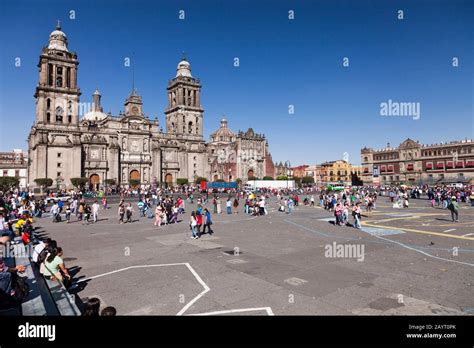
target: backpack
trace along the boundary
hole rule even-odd
[[[39,264],[43,263],[46,259],[49,251],[47,250],[50,248],[44,248],[39,254],[37,258],[37,263]]]
[[[12,274],[12,289],[13,289],[15,293],[13,297],[18,303],[21,303],[25,301],[28,296],[30,290],[28,285],[26,282],[27,277],[21,277],[15,274]]]

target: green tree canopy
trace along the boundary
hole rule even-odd
[[[288,176],[284,175],[281,175],[277,176],[276,180],[288,180]]]
[[[130,179],[130,186],[132,187],[136,187],[140,185],[140,183],[141,183],[139,179]]]
[[[53,185],[53,179],[49,178],[38,178],[33,181],[39,186],[45,187],[49,187]]]
[[[177,184],[180,185],[187,185],[188,183],[188,179],[186,178],[177,178]]]
[[[3,192],[10,190],[13,187],[17,187],[19,184],[19,179],[18,177],[4,176],[2,177],[0,177],[0,191],[4,191]]]
[[[89,179],[85,177],[75,177],[77,178],[72,178],[70,179],[73,186],[78,188],[80,187],[84,187],[89,181]]]
[[[305,184],[313,184],[314,182],[314,178],[310,176],[306,176],[302,178],[302,183]]]
[[[273,180],[273,177],[269,176],[265,176],[264,175],[263,180]]]

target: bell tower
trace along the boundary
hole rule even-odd
[[[202,138],[203,134],[203,109],[200,103],[200,95],[201,87],[200,80],[192,76],[189,63],[183,53],[183,58],[178,64],[176,76],[168,82],[168,105],[165,111],[167,132],[174,134],[197,136]]]
[[[43,48],[40,57],[38,65],[39,71],[39,80],[34,97],[36,98],[36,124],[63,126],[78,126],[78,109],[80,90],[77,85],[77,68],[79,63],[75,52],[69,52],[66,34],[61,29],[59,19],[56,28],[50,35],[48,46]]]

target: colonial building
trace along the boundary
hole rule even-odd
[[[310,166],[306,165],[301,165],[293,167],[292,166],[293,177],[298,178],[303,178],[305,175],[306,177],[306,169]]]
[[[351,174],[352,168],[351,164],[344,160],[337,160],[335,161],[331,161],[325,162],[321,164],[321,168],[322,182],[326,184],[336,184],[341,183],[347,185],[351,185]]]
[[[474,142],[470,140],[454,141],[444,143],[425,145],[411,139],[407,139],[397,147],[391,147],[389,143],[386,148],[376,150],[365,147],[361,150],[361,160],[363,169],[362,178],[365,184],[391,184],[402,183],[425,184],[439,184],[444,183],[469,182],[474,176]]]
[[[94,91],[92,110],[80,118],[80,109],[83,105],[78,101],[81,94],[77,81],[78,58],[76,53],[69,51],[67,37],[58,25],[50,35],[48,46],[43,48],[39,60],[39,81],[36,88],[36,120],[28,136],[29,156],[28,170],[30,186],[35,187],[34,180],[40,178],[52,178],[62,187],[71,187],[71,177],[89,177],[91,188],[98,188],[106,182],[113,181],[118,184],[129,184],[132,179],[144,184],[162,183],[173,184],[179,178],[184,178],[191,182],[197,177],[211,177],[229,180],[251,176],[263,176],[272,170],[273,166],[265,137],[250,130],[235,135],[230,131],[217,131],[224,134],[212,137],[208,148],[203,137],[203,108],[200,102],[201,85],[200,80],[192,76],[189,62],[184,57],[178,64],[176,75],[168,83],[167,93],[168,105],[165,111],[166,121],[166,132],[162,130],[157,119],[152,120],[143,111],[143,101],[141,95],[134,88],[125,100],[123,113],[116,115],[103,112],[100,90]],[[216,151],[223,143],[235,149],[237,155],[234,167],[216,165]]]
[[[27,188],[27,153],[26,153],[19,149],[15,149],[11,152],[0,152],[0,176],[4,176],[15,177],[19,179],[19,184],[20,188]]]
[[[284,162],[286,163],[280,162],[274,165],[275,174],[275,178],[279,176],[286,176],[288,177],[293,176],[293,171],[291,167],[291,163],[288,161]]]
[[[266,176],[274,177],[274,167],[271,155],[268,148],[268,143],[263,135],[255,133],[251,127],[245,132],[239,131],[236,135],[228,126],[227,120],[222,118],[220,128],[210,135],[210,141],[208,144],[208,152],[210,168],[210,179],[214,181],[218,180],[233,181],[240,179],[245,181],[250,177],[256,177],[260,179]]]

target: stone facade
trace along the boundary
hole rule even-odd
[[[467,183],[474,178],[474,140],[453,141],[448,143],[425,145],[411,139],[407,139],[397,147],[392,147],[388,143],[386,148],[377,150],[365,147],[361,150],[362,178],[365,184],[394,184],[398,183],[431,184],[453,183],[460,182]]]
[[[88,177],[91,189],[96,189],[111,181],[123,185],[130,184],[130,180],[139,180],[141,184],[176,184],[178,177],[193,182],[196,177],[231,180],[239,178],[245,179],[249,173],[262,178],[269,171],[273,176],[273,165],[265,137],[250,129],[223,141],[211,138],[211,144],[206,144],[203,137],[203,108],[200,102],[201,85],[200,80],[192,76],[189,62],[184,57],[178,64],[176,76],[168,82],[167,94],[168,104],[165,111],[166,131],[162,130],[157,119],[152,120],[142,111],[143,101],[135,87],[125,100],[124,111],[117,115],[103,112],[100,93],[97,89],[93,95],[93,103],[90,111],[80,118],[85,104],[78,101],[81,93],[77,83],[77,68],[79,64],[76,53],[68,50],[67,37],[59,26],[50,35],[48,46],[42,49],[39,62],[39,82],[36,88],[36,119],[28,138],[28,170],[30,187],[35,187],[35,178],[52,178],[60,188],[71,187],[71,178]],[[215,159],[218,151],[224,147],[235,150],[235,163],[224,165]]]
[[[22,189],[27,187],[27,165],[28,161],[26,153],[19,149],[15,149],[11,152],[0,152],[0,176],[18,177],[19,181],[19,185]]]
[[[271,155],[264,135],[257,134],[250,128],[245,132],[241,132],[235,133],[228,128],[228,123],[226,119],[222,119],[220,128],[211,134],[208,146],[208,152],[210,168],[210,179],[214,181],[219,180],[230,181],[234,181],[238,179],[245,181],[250,177],[256,177],[260,179],[266,176],[274,177],[275,171]]]

